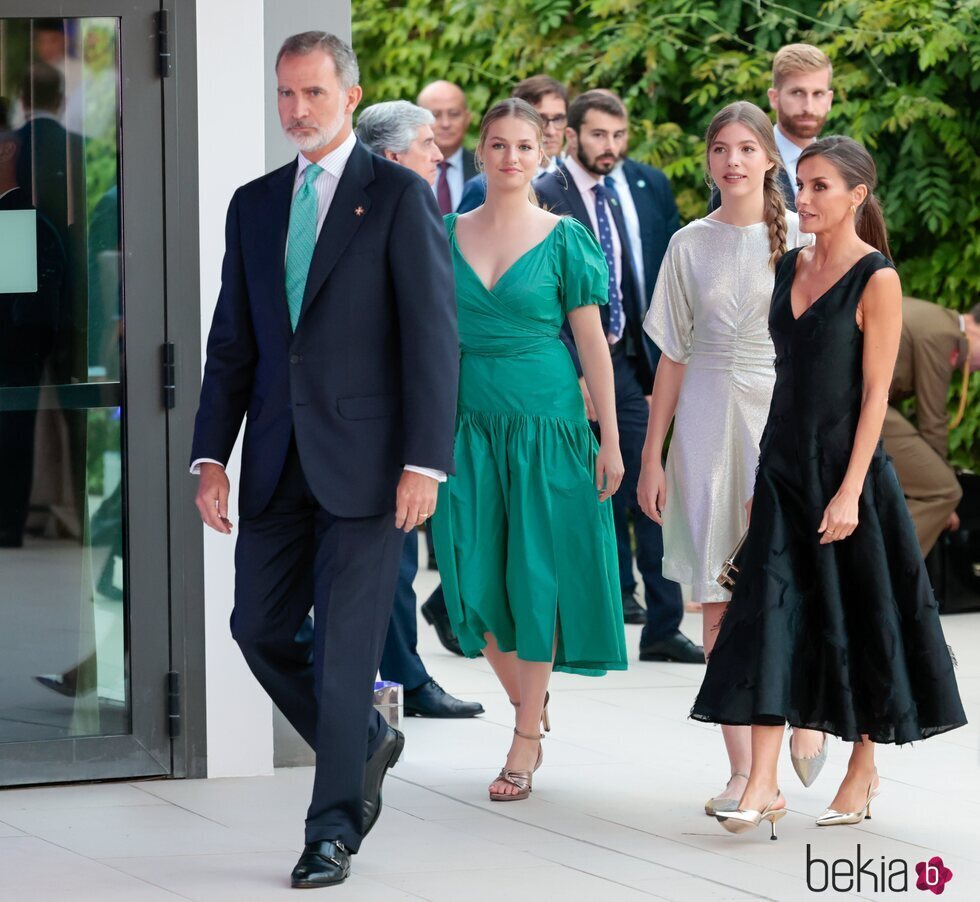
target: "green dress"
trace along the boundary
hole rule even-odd
[[[455,273],[461,355],[455,450],[456,474],[441,486],[432,532],[449,615],[464,653],[475,657],[485,645],[484,633],[492,633],[502,651],[515,651],[523,661],[550,661],[557,628],[556,670],[591,675],[627,668],[612,502],[599,502],[595,484],[596,441],[587,420],[574,366],[559,334],[567,311],[582,305],[607,303],[607,266],[594,234],[572,218],[562,218],[547,237],[520,257],[488,291],[461,254],[455,236],[456,215],[448,215],[446,221]]]

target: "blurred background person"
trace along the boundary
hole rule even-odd
[[[466,96],[459,86],[449,81],[439,80],[426,85],[420,92],[417,99],[418,105],[428,110],[435,117],[434,132],[436,143],[443,156],[433,188],[440,211],[443,215],[456,211],[461,199],[465,182],[476,175],[473,152],[463,147],[463,141],[472,119],[472,115],[467,106]]]
[[[967,373],[980,367],[980,304],[964,315],[934,303],[907,297],[902,301],[902,333],[882,433],[885,449],[891,457],[913,520],[923,556],[927,556],[944,530],[960,527],[956,511],[962,492],[957,476],[948,462],[950,420],[947,408],[947,400],[953,375],[967,367]],[[915,398],[914,423],[903,415],[896,404],[910,398]]]

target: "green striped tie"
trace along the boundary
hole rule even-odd
[[[293,198],[290,213],[286,262],[286,293],[291,325],[295,332],[300,315],[309,269],[317,239],[317,194],[313,183],[323,169],[315,164],[309,164],[304,172],[304,183]]]

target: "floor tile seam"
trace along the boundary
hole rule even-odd
[[[664,902],[670,902],[672,901],[645,889],[605,876],[598,874],[581,867],[577,867],[561,862],[554,862],[559,865],[564,869],[576,873],[584,874],[595,878],[612,885],[617,885],[623,888],[635,891],[654,899]]]
[[[137,875],[130,874],[115,867],[103,860],[84,855],[76,850],[44,837],[28,834],[32,839],[61,850],[72,856],[80,858],[106,868],[115,873],[121,874],[131,879],[163,891],[180,899],[184,899],[188,902],[195,902],[191,898],[164,887],[158,885]]]
[[[116,804],[68,806],[46,806],[39,808],[35,807],[12,809],[0,812],[3,818],[11,815],[61,813],[68,812],[97,811],[135,809],[155,809],[166,806],[166,801],[163,805],[151,803],[141,804]],[[9,821],[3,820],[2,822],[12,826]]]
[[[711,883],[724,888],[734,890],[739,893],[745,892],[741,888],[732,886],[728,884],[697,875],[693,875],[689,872],[673,866],[654,861],[616,849],[606,846],[602,844],[565,833],[559,831],[551,828],[529,823],[510,816],[503,812],[490,811],[473,803],[462,800],[437,790],[432,789],[428,789],[430,792],[453,800],[465,806],[472,808],[476,811],[495,817],[503,818],[511,822],[541,830],[554,836],[560,837],[563,839],[581,843],[605,850],[614,854],[621,855],[634,860],[653,864],[674,872],[682,876],[696,876]],[[615,825],[633,832],[643,833],[647,835],[657,836],[657,834],[652,834],[647,831],[633,827],[617,823],[604,818],[600,818],[593,815],[587,815],[601,821]],[[695,846],[689,843],[681,843],[671,838],[663,837],[686,847],[705,852],[718,855],[723,858],[730,859],[730,856],[721,855],[711,850],[705,850],[698,846]],[[775,900],[762,896],[757,896],[758,902],[779,902],[779,900]],[[395,778],[412,785],[421,786],[403,778]],[[532,852],[526,852],[534,857],[541,858]],[[497,843],[499,846],[504,844]],[[540,859],[546,861],[549,859]]]
[[[166,805],[193,815],[213,824],[230,830],[234,830],[238,829],[192,809],[171,799],[156,795],[156,794],[140,788],[140,791],[162,801]],[[117,806],[120,807],[158,807],[154,805],[148,805],[146,806]]]

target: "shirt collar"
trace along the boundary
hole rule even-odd
[[[463,167],[463,148],[461,145],[452,155],[444,158],[444,162],[451,168],[462,173]]]
[[[777,124],[774,129],[776,143],[783,160],[787,165],[795,163],[803,152],[803,148],[801,148],[784,135]]]
[[[602,178],[591,173],[582,166],[575,157],[569,154],[564,161],[567,168],[572,177],[573,181],[581,194],[590,193],[595,185],[601,182]]]
[[[357,142],[356,135],[352,131],[348,136],[339,146],[315,163],[336,179],[340,179],[348,160]],[[311,165],[311,161],[301,152],[298,157],[297,179],[301,178],[306,168]]]

